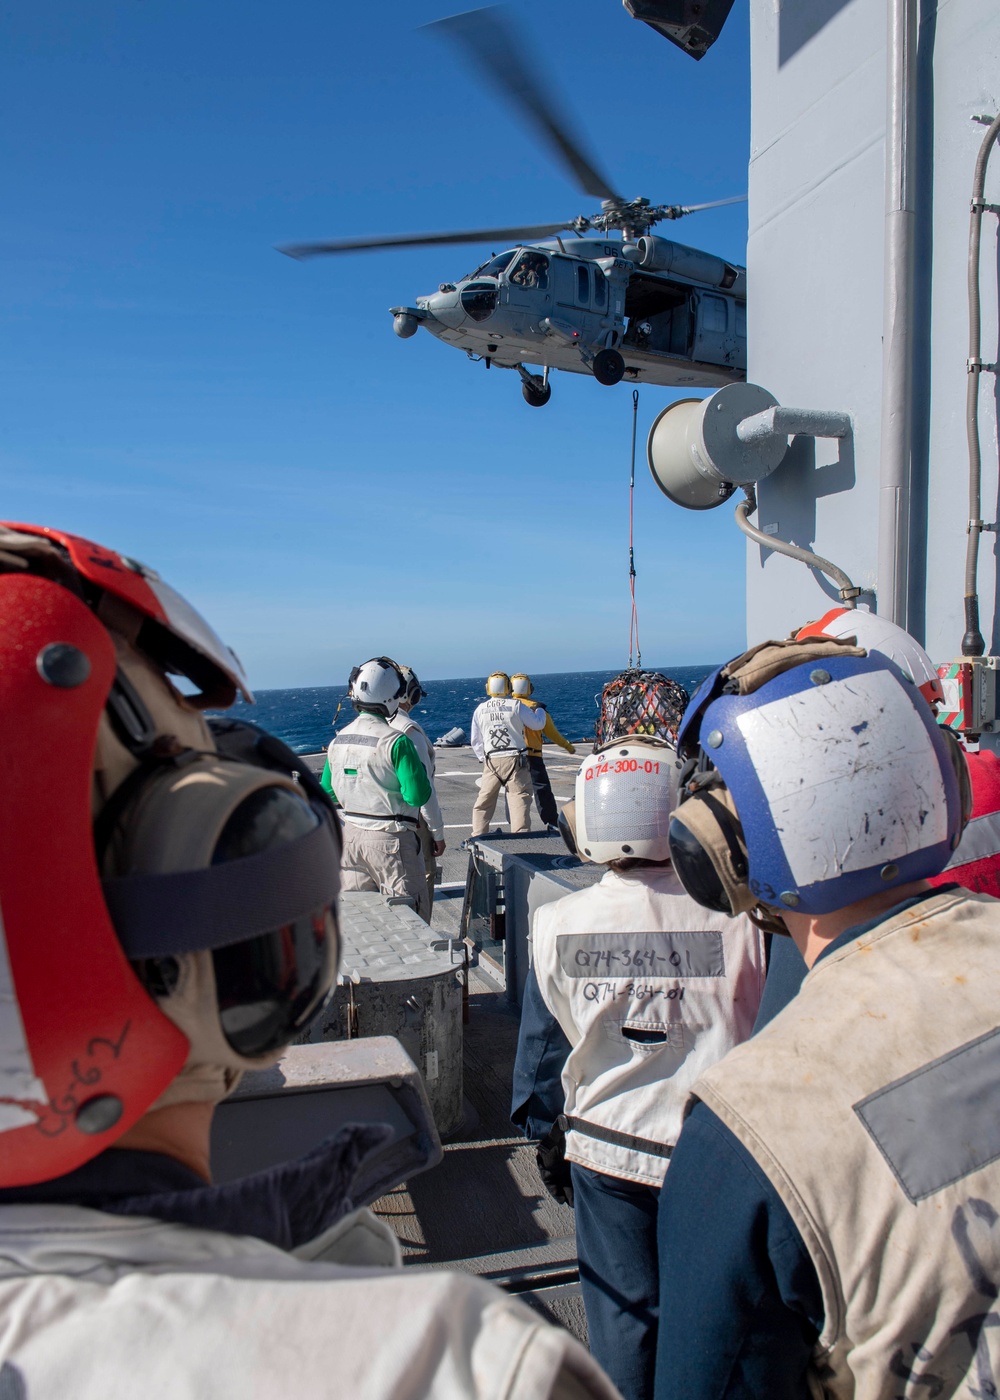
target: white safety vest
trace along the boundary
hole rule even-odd
[[[565,1330],[550,1325],[502,1291],[465,1273],[369,1269],[305,1262],[259,1240],[141,1218],[118,1217],[74,1206],[0,1206],[0,1380],[4,1395],[37,1400],[133,1400],[140,1394],[163,1400],[271,1400],[343,1396],[363,1400],[546,1400],[553,1395],[615,1400],[617,1393],[582,1347]]]
[[[513,697],[488,699],[480,704],[474,713],[470,738],[473,749],[481,759],[497,754],[525,752],[526,747],[524,728],[543,729],[547,713],[541,709],[535,710]]]
[[[670,1152],[680,1132],[685,1102],[696,1077],[751,1033],[762,993],[765,967],[763,937],[745,916],[733,919],[703,909],[686,894],[671,867],[645,868],[622,874],[609,870],[599,884],[544,905],[535,912],[532,935],[533,964],[542,996],[573,1047],[562,1074],[567,1124],[567,1158],[598,1172],[656,1186],[662,1185]]]
[[[364,713],[336,734],[328,749],[331,782],[345,819],[363,828],[389,831],[416,830],[418,809],[404,802],[390,753],[400,734],[381,716]]]
[[[844,1400],[946,1400],[996,1395],[1000,1374],[1000,900],[953,889],[924,900],[823,957],[807,975],[795,999],[753,1039],[705,1074],[693,1090],[730,1128],[774,1185],[802,1236],[821,1285],[825,1322],[813,1356],[812,1394]]]
[[[434,784],[436,757],[429,738],[421,725],[411,714],[401,710],[389,721],[393,728],[409,737],[426,771],[432,786],[432,795],[420,810],[434,839],[439,842],[444,839],[444,821]]]

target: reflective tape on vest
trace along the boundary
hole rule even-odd
[[[991,812],[972,819],[965,828],[958,847],[945,869],[950,870],[979,860],[994,859],[1000,856],[1000,812]]]
[[[1000,1119],[990,1108],[996,1101],[1000,1070],[1000,1030],[994,1030],[923,1066],[855,1104],[854,1109],[912,1203],[922,1200],[1000,1157]]]
[[[697,930],[627,934],[613,933],[559,934],[555,943],[561,973],[571,978],[663,978],[672,979],[725,977],[725,964],[722,934],[715,930]]]

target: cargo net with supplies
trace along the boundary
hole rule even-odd
[[[604,686],[601,694],[600,709],[595,732],[595,751],[611,741],[628,736],[643,736],[662,740],[676,746],[678,728],[690,698],[684,686],[658,672],[632,669],[625,671]]]

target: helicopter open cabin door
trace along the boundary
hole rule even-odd
[[[531,327],[537,327],[540,321],[549,314],[552,306],[552,273],[550,256],[542,250],[525,248],[508,267],[501,281],[501,303],[506,304],[511,313],[511,333],[523,334]]]

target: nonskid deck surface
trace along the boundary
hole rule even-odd
[[[446,1144],[442,1164],[376,1202],[374,1209],[389,1221],[402,1243],[405,1263],[422,1267],[452,1267],[494,1278],[579,1336],[586,1336],[582,1304],[572,1279],[576,1268],[573,1211],[552,1201],[538,1179],[534,1147],[526,1143],[509,1122],[512,1071],[519,1023],[518,1012],[484,968],[470,968],[469,1021],[464,1030],[464,1085],[469,1111],[465,1130]],[[444,880],[435,898],[432,927],[448,938],[459,934],[468,858],[460,844],[471,835],[471,814],[482,769],[470,747],[437,749],[437,790],[445,820],[447,848],[441,862]],[[558,805],[570,800],[580,759],[590,744],[584,743],[576,757],[546,745],[545,758]],[[501,803],[491,827],[509,830]],[[324,754],[306,756],[311,766],[320,772]],[[532,827],[541,828],[537,813],[532,813]]]

